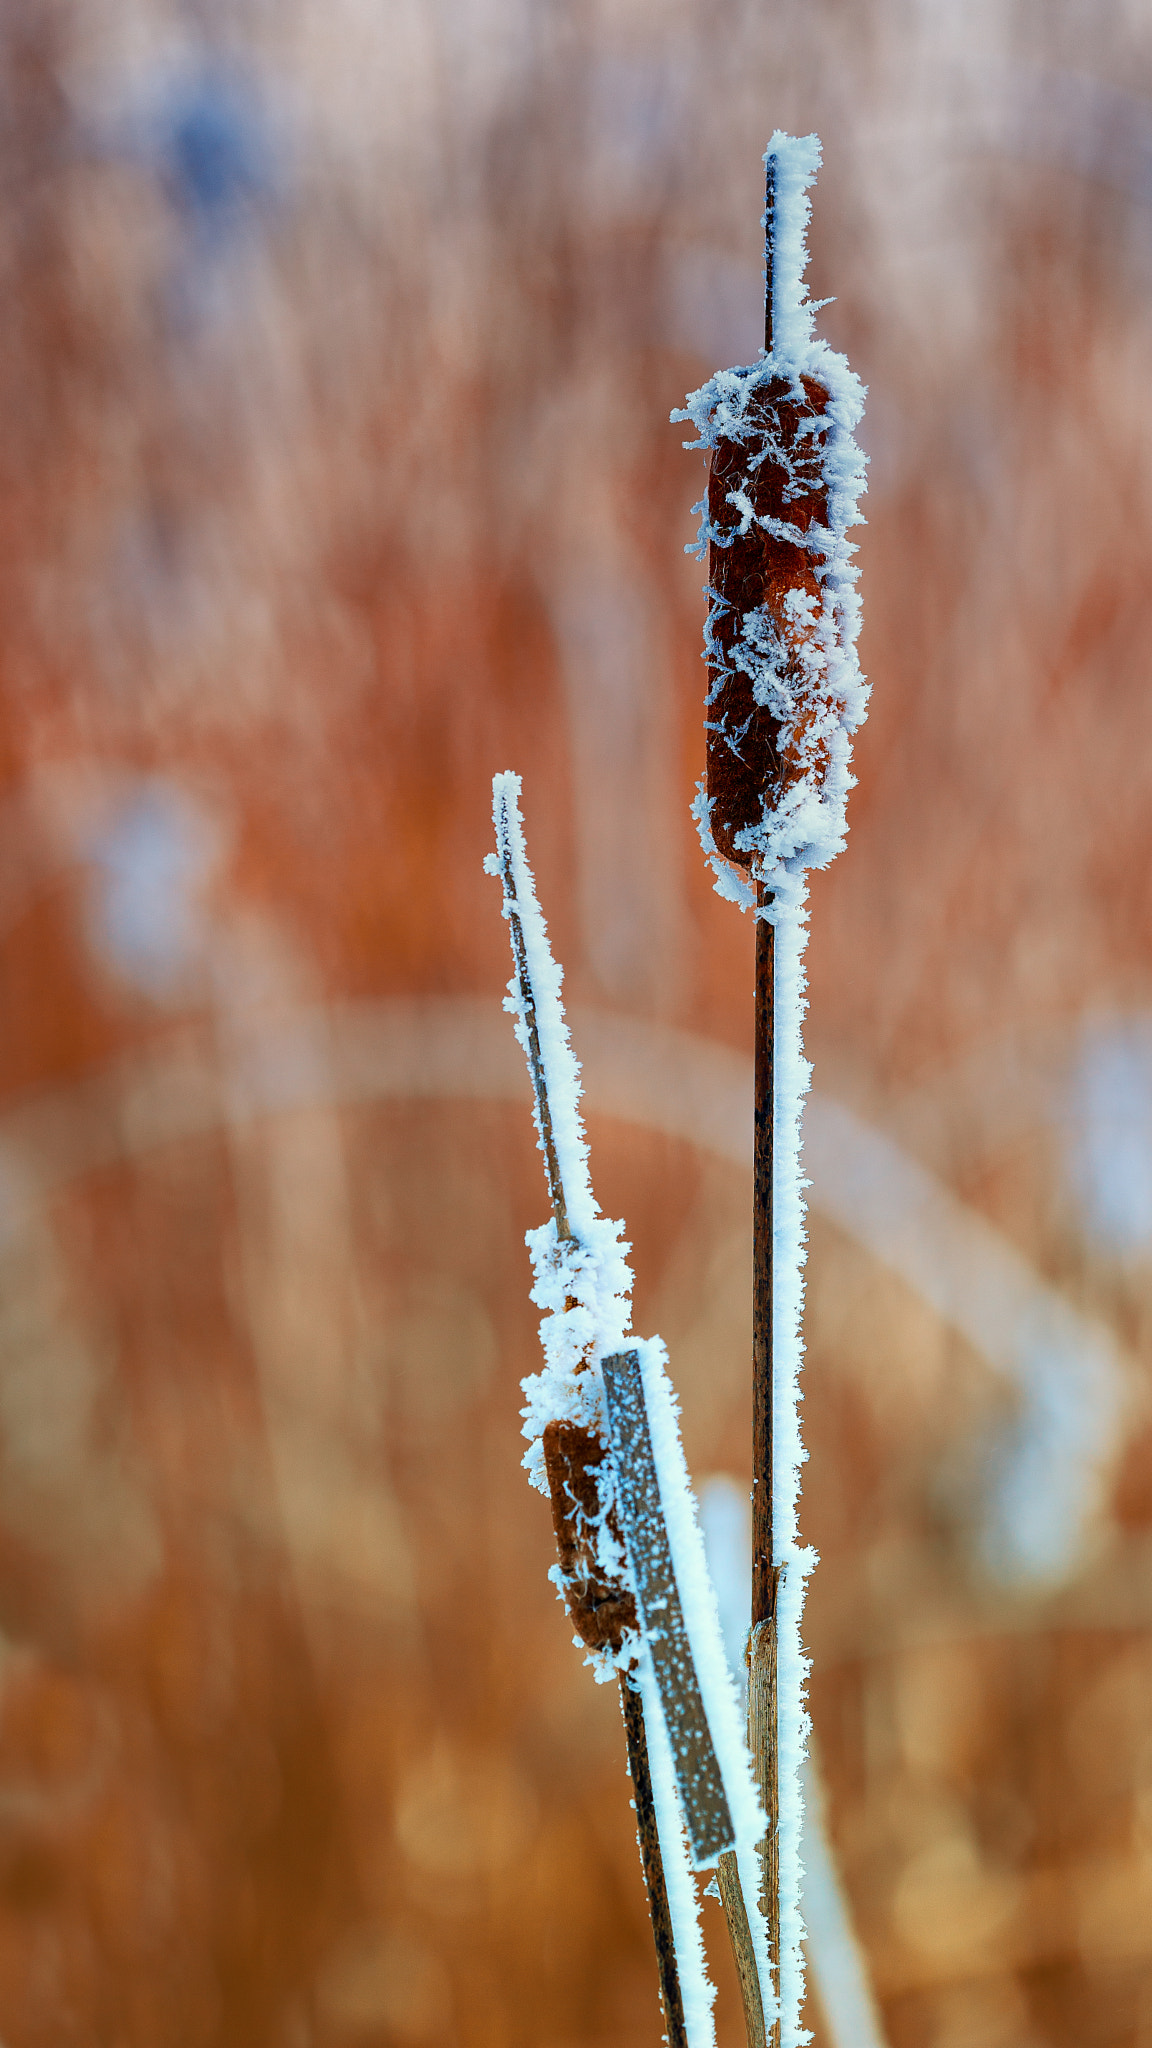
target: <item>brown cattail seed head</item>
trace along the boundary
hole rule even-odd
[[[750,868],[753,853],[736,845],[736,834],[758,825],[801,776],[823,768],[805,743],[820,706],[812,690],[812,675],[821,665],[816,632],[822,595],[812,556],[802,543],[767,531],[761,520],[783,522],[803,535],[813,524],[828,525],[827,498],[821,472],[821,427],[829,396],[818,380],[804,375],[798,384],[779,378],[756,390],[747,408],[748,432],[741,440],[720,438],[712,448],[707,501],[711,606],[706,771],[712,833],[718,850],[735,864]],[[740,666],[740,642],[747,618],[762,608],[779,644],[774,665],[794,709],[782,717],[782,703],[757,703],[751,676]],[[793,594],[811,602],[797,606]]]
[[[589,1429],[566,1419],[553,1419],[543,1431],[543,1446],[564,1595],[570,1616],[582,1641],[591,1649],[620,1649],[625,1632],[637,1628],[636,1603],[630,1587],[604,1570],[597,1553],[597,1531],[602,1506],[601,1485],[607,1453],[603,1442]],[[619,1528],[613,1513],[608,1522],[618,1541]]]

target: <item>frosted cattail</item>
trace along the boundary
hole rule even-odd
[[[801,1777],[808,1727],[800,1624],[805,1580],[816,1558],[798,1539],[797,1506],[803,1452],[798,1416],[804,1213],[799,1164],[800,1120],[810,1072],[802,1050],[807,869],[825,865],[843,845],[852,737],[865,715],[868,694],[854,654],[859,613],[850,529],[858,520],[865,464],[852,433],[862,413],[864,390],[842,356],[816,337],[804,280],[810,188],[820,161],[819,141],[775,134],[767,152],[765,350],[755,365],[718,372],[672,418],[692,421],[710,460],[697,553],[708,557],[706,773],[694,811],[719,890],[756,912],[756,1042],[753,1269],[753,1563],[749,1673],[750,1740],[769,1826],[761,1844],[760,1904],[768,1928],[773,1974],[772,2048],[796,2048],[802,2037]]]
[[[719,851],[742,867],[751,867],[756,829],[807,776],[819,786],[828,768],[828,740],[823,718],[828,687],[828,664],[821,638],[821,592],[808,537],[828,528],[827,494],[821,464],[829,394],[813,376],[799,379],[799,389],[782,374],[752,392],[745,411],[748,439],[722,438],[712,448],[708,489],[710,615],[707,782],[712,832]]]
[[[843,842],[851,737],[864,718],[868,694],[854,654],[859,612],[850,528],[861,519],[856,505],[864,484],[864,458],[852,435],[863,408],[863,388],[843,357],[813,335],[813,313],[804,282],[809,193],[821,156],[818,140],[775,135],[768,152],[766,351],[755,365],[718,372],[672,418],[691,421],[711,459],[697,552],[708,559],[706,778],[696,810],[706,850],[716,863],[733,864],[777,891],[808,868],[826,864]]]
[[[715,2038],[694,1871],[717,1868],[752,2040],[765,2042],[765,2019],[775,2019],[766,1925],[756,1905],[757,1845],[765,1827],[723,1642],[679,1431],[678,1412],[660,1339],[639,1340],[629,1332],[631,1277],[619,1224],[602,1216],[593,1196],[580,1108],[580,1081],[561,1002],[561,970],[552,955],[524,845],[517,776],[503,773],[493,785],[497,851],[485,864],[501,881],[515,964],[507,1001],[531,1074],[538,1139],[546,1163],[552,1220],[529,1235],[545,1365],[523,1381],[527,1470],[551,1502],[559,1561],[551,1573],[598,1681],[619,1681],[669,2048],[714,2048]]]

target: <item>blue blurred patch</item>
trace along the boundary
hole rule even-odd
[[[104,966],[154,1000],[180,999],[202,953],[206,932],[202,895],[219,851],[218,836],[211,822],[187,793],[158,777],[127,785],[114,808],[92,836],[86,850],[93,870],[87,917],[88,942]]]
[[[253,88],[235,74],[213,70],[200,73],[173,96],[155,141],[170,199],[189,224],[212,237],[231,230],[256,203],[268,198],[274,185],[272,155],[266,122]]]
[[[1071,1176],[1088,1236],[1105,1252],[1125,1259],[1152,1256],[1152,1020],[1139,1015],[1095,1024],[1085,1034],[1073,1077],[1069,1107]]]

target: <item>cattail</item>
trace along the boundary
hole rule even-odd
[[[827,529],[827,493],[821,464],[829,394],[814,377],[801,377],[798,388],[781,375],[750,395],[744,414],[745,438],[723,437],[711,450],[708,495],[710,613],[708,647],[707,789],[712,833],[721,854],[744,869],[752,867],[757,829],[805,779],[820,787],[830,762],[825,710],[829,668],[821,640],[821,590],[808,542],[813,530]]]
[[[660,1971],[661,1997],[670,2048],[712,2048],[714,2034],[694,1872],[717,1867],[752,2042],[763,2048],[766,2018],[775,2018],[766,1926],[756,1904],[756,1847],[764,1828],[679,1434],[678,1413],[660,1340],[629,1337],[630,1278],[619,1224],[602,1217],[593,1198],[579,1108],[580,1084],[560,998],[561,973],[552,956],[524,846],[516,776],[505,774],[493,781],[497,852],[487,864],[501,878],[515,964],[507,1003],[530,1068],[539,1145],[545,1157],[553,1220],[530,1234],[545,1370],[524,1380],[528,1474],[550,1496],[558,1556],[553,1575],[597,1679],[619,1681],[641,1849]]]
[[[865,715],[867,692],[854,654],[859,612],[848,529],[858,521],[865,461],[853,438],[864,392],[843,358],[815,336],[804,280],[810,188],[821,158],[818,140],[775,134],[767,152],[765,350],[755,366],[719,372],[672,417],[692,421],[711,460],[697,552],[708,556],[706,774],[694,811],[721,892],[756,911],[756,1077],[753,1307],[753,1572],[749,1699],[750,1740],[769,1826],[761,1847],[760,1903],[768,1928],[777,1997],[773,2041],[797,2048],[803,1992],[800,1775],[808,1729],[800,1622],[805,1580],[816,1558],[798,1541],[797,1504],[802,1450],[798,1414],[804,1223],[798,1129],[810,1072],[801,1049],[807,869],[825,865],[843,845],[851,737]]]

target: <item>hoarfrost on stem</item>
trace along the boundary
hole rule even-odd
[[[588,1149],[580,1108],[580,1068],[572,1049],[561,996],[563,971],[554,960],[526,852],[519,806],[520,776],[507,772],[494,777],[493,798],[498,840],[508,853],[512,888],[504,887],[503,913],[520,926],[532,998],[532,1018],[520,977],[513,973],[504,1002],[530,1066],[534,1025],[544,1084],[533,1092],[539,1150],[548,1152],[543,1117],[546,1104],[571,1236],[560,1238],[555,1217],[527,1235],[534,1276],[532,1299],[545,1313],[540,1330],[545,1370],[525,1379],[524,1433],[530,1443],[524,1462],[533,1486],[548,1493],[542,1442],[544,1428],[551,1419],[566,1419],[604,1434],[602,1376],[586,1368],[623,1346],[630,1326],[631,1273],[622,1223],[603,1217],[593,1194],[588,1165]],[[500,877],[500,855],[488,855],[485,867]]]
[[[766,1825],[743,1729],[740,1695],[728,1667],[716,1601],[680,1434],[679,1409],[661,1340],[629,1338],[632,1277],[620,1223],[602,1217],[591,1188],[587,1144],[580,1113],[580,1071],[570,1041],[561,998],[562,972],[553,958],[526,854],[519,808],[520,778],[508,772],[494,779],[494,816],[501,853],[487,858],[487,871],[504,878],[504,915],[520,925],[530,1002],[518,974],[513,975],[505,1003],[531,1066],[535,1039],[543,1078],[535,1093],[539,1149],[554,1148],[571,1236],[561,1237],[555,1218],[526,1236],[535,1274],[532,1298],[545,1312],[541,1325],[544,1371],[525,1378],[524,1433],[530,1442],[524,1463],[534,1486],[548,1491],[543,1435],[550,1421],[573,1421],[607,1440],[602,1360],[630,1344],[638,1354],[660,1497],[692,1657],[727,1799],[768,2025],[778,2010],[770,1976],[767,1927],[756,1903],[759,1877],[756,1850]],[[692,2048],[709,2048],[715,2035],[698,1921],[699,1907],[658,1685],[646,1643],[633,1630],[618,1649],[589,1650],[586,1659],[600,1683],[632,1670],[643,1695],[660,1832]],[[616,1573],[622,1562],[608,1519],[616,1494],[609,1474],[596,1538],[606,1571]]]

